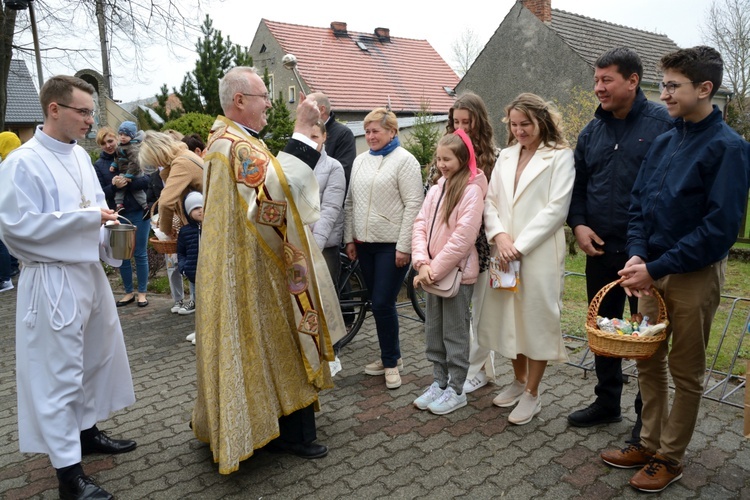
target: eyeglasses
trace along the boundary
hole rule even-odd
[[[667,94],[674,95],[675,90],[683,85],[687,84],[700,83],[695,81],[689,81],[687,82],[676,83],[674,82],[669,82],[667,83],[659,82],[659,88],[660,92],[664,92],[666,90]]]
[[[91,110],[84,108],[80,108],[74,107],[59,103],[55,103],[59,106],[64,108],[71,109],[76,111],[84,118],[86,118],[93,117],[95,113],[95,110]]]
[[[264,100],[271,101],[271,97],[269,93],[267,91],[266,93],[260,94],[241,93],[243,96],[260,97],[264,99]]]

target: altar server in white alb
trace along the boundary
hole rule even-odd
[[[96,422],[135,402],[130,369],[114,298],[100,262],[100,258],[118,267],[121,262],[106,258],[105,222],[118,218],[107,204],[88,155],[76,142],[84,137],[94,121],[93,87],[79,78],[57,75],[48,80],[41,89],[40,98],[45,118],[44,125],[37,128],[34,138],[13,152],[0,167],[0,236],[10,251],[24,263],[18,283],[16,321],[16,347],[19,441],[21,452],[46,453],[57,472],[60,496],[64,499],[104,499],[112,497],[85,475],[81,466],[81,455],[92,453],[124,453],[137,447],[134,441],[113,439],[97,429]]]

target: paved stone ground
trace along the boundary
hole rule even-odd
[[[593,376],[584,380],[582,369],[567,365],[552,365],[545,374],[542,412],[530,424],[519,427],[507,424],[508,409],[494,408],[490,402],[499,388],[491,384],[469,395],[469,405],[447,416],[436,416],[415,409],[411,402],[431,383],[431,369],[423,354],[422,323],[402,318],[402,348],[405,364],[402,387],[389,392],[382,378],[365,376],[361,367],[379,356],[372,319],[368,319],[359,335],[342,351],[343,372],[336,376],[337,387],[322,394],[322,410],[317,416],[319,441],[328,445],[331,451],[325,459],[308,461],[295,457],[258,452],[229,477],[218,474],[207,446],[196,440],[187,425],[195,396],[194,347],[183,339],[193,328],[193,317],[170,314],[170,298],[151,295],[148,308],[130,306],[120,309],[138,402],[99,425],[117,437],[136,438],[139,448],[121,456],[85,456],[83,468],[119,499],[320,499],[507,498],[584,499],[637,498],[641,496],[626,484],[634,471],[614,469],[604,465],[597,456],[602,449],[623,444],[635,417],[630,409],[622,423],[593,429],[568,428],[565,415],[589,402],[593,394]],[[696,432],[688,451],[684,478],[662,493],[662,498],[750,498],[750,445],[742,435],[742,410],[704,399]],[[0,499],[57,498],[56,478],[46,456],[19,453],[17,439],[14,339],[15,291],[0,294],[0,337],[5,347],[0,353]],[[509,361],[496,359],[500,386],[513,381]],[[624,401],[633,401],[635,383],[625,387]]]

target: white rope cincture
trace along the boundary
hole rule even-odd
[[[54,264],[55,268],[59,266],[61,273],[60,285],[56,298],[51,297],[49,285],[49,267],[47,263],[34,263],[28,267],[38,267],[39,271],[35,274],[31,294],[31,299],[27,313],[23,320],[28,328],[34,328],[38,311],[38,304],[40,288],[44,290],[47,300],[50,327],[55,331],[59,331],[72,324],[78,313],[77,299],[74,291],[71,285],[67,270],[65,265],[58,264]],[[60,306],[62,301],[64,291],[66,287],[73,299],[71,302],[73,307],[70,318],[66,319]]]

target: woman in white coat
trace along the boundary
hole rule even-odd
[[[539,385],[549,361],[568,361],[562,339],[560,318],[566,244],[563,229],[571,198],[575,173],[573,155],[562,135],[558,114],[541,97],[524,92],[506,107],[506,118],[509,134],[509,147],[500,152],[485,200],[484,224],[492,253],[505,268],[513,261],[520,261],[520,281],[517,292],[487,287],[478,327],[478,343],[512,360],[515,378],[512,384],[500,393],[492,402],[501,407],[517,406],[509,416],[509,422],[519,425],[527,423],[541,410]]]

